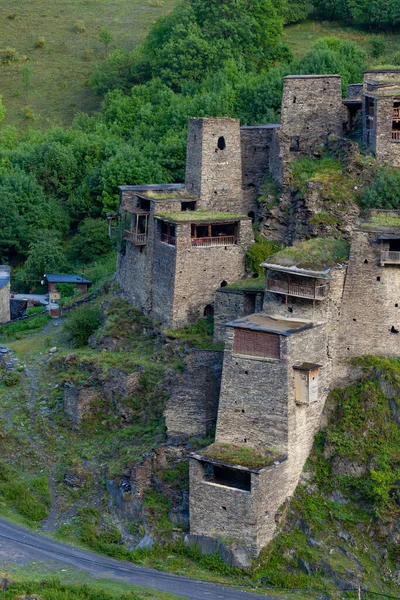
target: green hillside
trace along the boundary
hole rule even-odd
[[[100,100],[88,86],[87,81],[94,64],[103,59],[105,54],[105,46],[98,39],[101,28],[108,27],[113,37],[110,49],[116,46],[129,50],[144,39],[151,24],[175,5],[175,0],[56,0],[0,0],[0,89],[6,110],[6,123],[20,127],[41,127],[53,124],[69,124],[77,111],[89,112],[98,109]],[[27,82],[23,75],[27,63],[31,72]]]

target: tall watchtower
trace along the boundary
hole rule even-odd
[[[343,129],[343,117],[341,79],[339,75],[292,75],[285,77],[281,113],[280,141],[283,164],[295,160],[301,155],[307,155],[311,153],[314,145],[320,140],[322,135],[333,134],[341,137]]]
[[[197,205],[198,210],[237,212],[241,213],[246,212],[243,201],[242,184],[242,164],[240,123],[238,119],[222,118],[197,118],[189,120],[187,152],[186,183],[186,189],[188,193],[199,198]]]

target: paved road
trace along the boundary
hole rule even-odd
[[[137,566],[131,563],[117,560],[87,551],[80,550],[66,544],[54,541],[4,520],[0,518],[0,546],[4,549],[9,547],[10,551],[6,554],[11,558],[12,553],[11,549],[17,549],[22,552],[25,559],[38,561],[47,560],[60,563],[60,567],[68,565],[80,570],[86,571],[97,578],[104,578],[147,587],[175,594],[191,600],[212,600],[216,599],[233,600],[275,600],[270,596],[242,592],[229,588]]]

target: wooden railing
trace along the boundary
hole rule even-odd
[[[393,108],[393,118],[400,118],[400,108]]]
[[[136,245],[145,245],[146,243],[146,234],[140,234],[129,230],[125,230],[124,235],[124,239],[133,243]]]
[[[177,245],[176,244],[176,238],[173,236],[166,234],[161,234],[161,242],[173,246]]]
[[[315,286],[311,285],[302,285],[283,280],[267,279],[266,286],[267,291],[298,297],[312,299],[323,299],[327,297],[329,290],[329,283],[321,284]]]
[[[400,141],[400,131],[394,130],[392,130],[392,140],[399,141]]]
[[[236,244],[236,236],[218,236],[216,237],[192,238],[192,247],[216,247],[227,246]]]
[[[400,251],[381,251],[381,262],[382,264],[389,263],[396,264],[400,264]]]

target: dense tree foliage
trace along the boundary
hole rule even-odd
[[[330,38],[319,41],[302,61],[295,60],[289,49],[281,44],[282,23],[305,17],[309,7],[305,0],[223,0],[186,0],[172,12],[155,23],[144,43],[129,54],[118,49],[109,54],[93,76],[93,87],[105,95],[101,113],[94,116],[79,114],[70,129],[53,128],[45,132],[32,131],[19,134],[4,121],[0,130],[0,209],[3,213],[0,234],[0,260],[23,268],[18,279],[35,287],[47,270],[80,269],[81,264],[96,259],[110,249],[105,216],[118,210],[118,185],[184,181],[187,121],[192,116],[227,116],[240,118],[243,124],[278,122],[284,76],[293,73],[341,73],[346,84],[360,81],[364,64],[364,53],[353,43]]]
[[[316,15],[323,19],[329,19],[351,21],[356,23],[381,27],[398,25],[400,22],[400,0],[313,0],[313,4],[316,10]]]

